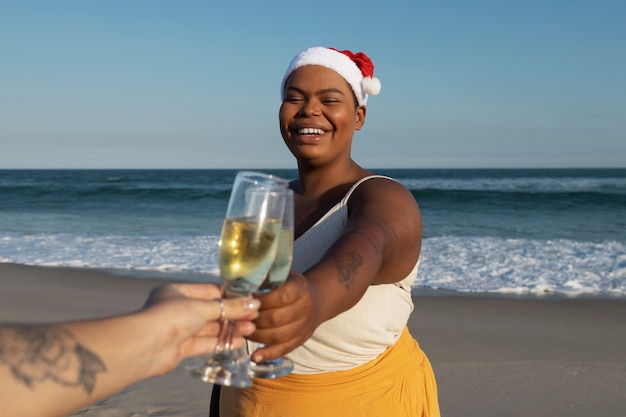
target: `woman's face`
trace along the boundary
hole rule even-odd
[[[334,71],[322,66],[309,65],[301,67],[291,73],[286,82],[283,102],[280,108],[279,117],[281,134],[287,146],[299,162],[309,162],[317,165],[341,156],[350,157],[350,151],[353,134],[363,126],[365,115],[365,106],[356,106],[352,90],[344,78]]]

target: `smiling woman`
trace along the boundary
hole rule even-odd
[[[373,174],[357,164],[351,157],[353,135],[365,124],[367,98],[380,92],[380,82],[373,75],[374,65],[365,54],[315,46],[299,54],[289,65],[281,85],[282,103],[279,113],[280,131],[285,143],[297,161],[298,178],[289,185],[294,190],[295,218],[293,270],[284,286],[260,296],[262,303],[256,331],[250,338],[267,346],[254,352],[252,359],[257,362],[285,355],[294,362],[294,373],[278,379],[255,379],[253,387],[245,390],[222,387],[219,411],[221,416],[358,416],[362,415],[439,416],[436,382],[430,363],[406,327],[413,306],[410,289],[417,276],[422,236],[422,225],[419,207],[409,190],[391,178]]]

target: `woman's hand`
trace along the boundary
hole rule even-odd
[[[221,288],[211,284],[165,284],[152,291],[146,302],[141,314],[148,315],[154,331],[160,332],[159,345],[155,346],[153,374],[159,375],[173,370],[181,360],[193,356],[213,353],[217,344],[218,336],[222,325],[221,320],[237,320],[233,342],[233,349],[243,346],[245,336],[249,335],[256,329],[251,320],[257,317],[260,301],[250,298],[223,299],[223,313],[220,304]],[[154,326],[160,322],[161,326]]]
[[[259,312],[259,316],[254,322],[257,327],[256,331],[249,338],[267,345],[253,353],[252,360],[256,362],[273,359],[282,356],[303,344],[312,334],[317,327],[321,323],[319,305],[314,288],[304,276],[291,270],[289,278],[282,286],[268,293],[255,295],[261,302],[262,307]]]

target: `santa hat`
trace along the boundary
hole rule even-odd
[[[381,84],[378,78],[373,76],[374,70],[374,66],[370,58],[362,52],[353,53],[348,50],[344,50],[340,51],[333,48],[319,47],[312,47],[300,53],[293,59],[288,67],[281,84],[281,98],[284,98],[286,80],[293,71],[300,67],[308,65],[317,65],[326,67],[333,70],[343,77],[350,85],[355,95],[359,105],[365,105],[369,96],[377,95],[381,89]]]

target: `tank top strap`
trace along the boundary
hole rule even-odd
[[[358,186],[364,182],[370,179],[377,178],[383,178],[388,179],[393,181],[397,181],[395,179],[387,176],[379,175],[373,175],[362,178],[353,184],[341,201],[341,206],[346,205],[351,195]]]

